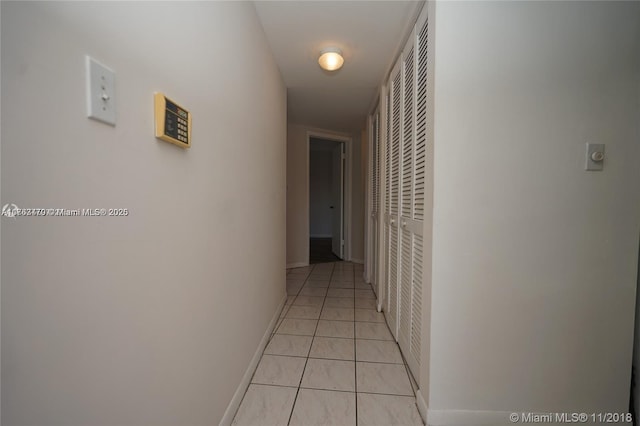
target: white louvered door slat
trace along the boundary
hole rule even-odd
[[[378,274],[378,245],[379,237],[378,233],[379,213],[379,169],[378,171],[379,163],[380,125],[379,121],[380,117],[379,111],[375,112],[373,121],[372,156],[372,243],[372,269],[372,281],[373,287],[377,294]]]
[[[374,115],[372,121],[373,143],[378,149],[372,149],[372,163],[378,174],[372,174],[373,211],[381,213],[376,216],[380,234],[372,236],[380,262],[377,269],[380,290],[386,294],[381,300],[387,322],[401,350],[414,377],[420,377],[420,362],[422,355],[423,309],[423,279],[430,279],[423,274],[424,253],[430,253],[430,237],[423,234],[425,216],[430,218],[431,201],[432,167],[433,146],[430,137],[432,131],[429,127],[433,115],[432,96],[427,85],[428,71],[432,65],[427,54],[428,26],[426,8],[421,14],[415,27],[387,81],[382,105]]]
[[[378,292],[378,266],[380,237],[379,233],[380,229],[380,145],[381,141],[380,134],[380,111],[376,111],[374,123],[375,137],[373,140],[373,151],[375,154],[373,161],[374,178],[373,182],[375,187],[375,196],[373,200],[373,207],[375,212],[373,224],[373,257],[374,261],[373,276],[373,282],[376,295]]]
[[[398,314],[398,302],[399,252],[399,237],[398,220],[400,204],[400,187],[401,175],[400,164],[402,131],[401,126],[402,98],[402,76],[400,62],[392,74],[390,97],[391,105],[390,109],[391,115],[390,144],[390,184],[389,188],[390,198],[390,214],[388,223],[389,233],[388,292],[388,313],[387,320],[393,335],[397,340]]]
[[[412,290],[412,235],[411,228],[407,226],[412,218],[413,173],[414,127],[414,85],[414,79],[415,71],[413,37],[411,37],[406,48],[402,67],[403,79],[403,112],[402,116],[403,130],[402,157],[401,211],[400,224],[401,233],[400,256],[400,276],[398,341],[404,352],[410,351],[411,332]]]
[[[390,213],[391,197],[389,189],[391,176],[391,153],[390,134],[391,130],[390,121],[390,113],[391,109],[390,104],[390,89],[386,96],[386,140],[385,149],[386,153],[385,160],[385,189],[386,187],[385,196],[385,212],[388,216]]]
[[[415,183],[414,206],[414,219],[422,221],[424,217],[425,189],[425,155],[426,143],[427,121],[427,113],[426,109],[427,101],[427,47],[428,27],[426,21],[420,31],[417,42],[418,48],[417,91],[417,108],[416,143],[415,154],[416,156],[414,177]]]
[[[400,320],[399,327],[398,340],[401,346],[405,350],[410,348],[409,343],[410,339],[411,323],[411,267],[412,259],[411,255],[412,249],[412,233],[405,228],[401,228],[400,285],[399,316]]]
[[[384,140],[381,146],[381,153],[384,153],[384,175],[380,182],[384,187],[384,214],[382,220],[383,238],[380,245],[382,252],[383,263],[381,279],[381,287],[384,288],[384,308],[388,313],[389,288],[389,282],[388,277],[389,273],[390,237],[390,229],[388,225],[390,217],[390,209],[391,201],[390,190],[391,168],[391,144],[390,142],[391,126],[390,85],[387,85],[387,89],[385,95],[385,110],[384,121],[385,125]]]
[[[372,212],[375,214],[378,210],[377,204],[378,196],[378,182],[377,177],[378,173],[376,168],[378,159],[377,147],[378,133],[379,130],[378,123],[379,116],[376,113],[373,120],[373,131],[372,162]]]
[[[422,290],[422,267],[423,245],[423,239],[422,235],[414,234],[412,244],[413,259],[412,270],[412,307],[411,330],[411,346],[409,354],[407,356],[408,362],[413,373],[417,376],[421,355],[421,344]]]
[[[402,217],[408,218],[412,218],[412,180],[413,166],[412,162],[413,158],[414,126],[414,107],[413,103],[414,99],[413,93],[414,85],[414,51],[412,47],[406,56],[403,66],[404,78],[404,83],[403,87],[404,95],[403,125],[402,164],[402,202],[401,213]]]
[[[410,337],[409,345],[403,349],[404,354],[410,369],[415,376],[419,374],[422,345],[421,339],[422,323],[423,272],[422,268],[423,256],[423,233],[425,201],[425,185],[427,133],[427,59],[428,20],[422,19],[416,27],[416,33],[414,37],[416,66],[415,67],[415,126],[413,174],[412,215],[411,222],[413,229],[411,244],[412,255],[411,274],[411,316],[409,333]]]

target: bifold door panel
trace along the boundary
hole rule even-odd
[[[383,98],[384,104],[380,105],[371,120],[372,156],[370,179],[371,197],[373,258],[376,263],[380,258],[384,265],[373,265],[372,271],[384,271],[383,275],[376,277],[385,288],[384,309],[389,327],[399,344],[413,374],[417,377],[419,373],[422,345],[421,339],[422,321],[424,230],[426,151],[428,130],[427,107],[427,48],[428,30],[426,16],[421,16],[401,56],[391,72]],[[380,128],[381,123],[386,124],[383,132]],[[377,229],[382,229],[382,235],[377,234]],[[377,257],[376,252],[383,255]]]

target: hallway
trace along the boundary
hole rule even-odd
[[[640,1],[185,1],[104,2],[0,0],[1,122],[0,425],[103,426],[357,425],[512,426],[514,417],[530,413],[627,413],[631,395],[640,414],[640,166]],[[314,161],[315,141],[327,142],[325,160]],[[312,196],[318,182],[327,183],[323,197]],[[309,242],[324,237],[324,249]]]
[[[257,425],[423,425],[415,401],[414,388],[400,352],[385,322],[384,315],[375,311],[375,293],[362,279],[363,265],[341,262],[335,262],[288,270],[287,289],[288,297],[275,331],[272,335],[233,423],[238,426]]]

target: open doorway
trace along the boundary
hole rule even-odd
[[[310,137],[309,144],[309,263],[318,263],[338,261],[345,258],[345,144],[344,142],[314,137]]]

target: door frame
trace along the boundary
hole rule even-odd
[[[309,130],[307,133],[306,153],[307,167],[306,179],[307,195],[306,206],[307,204],[307,216],[310,217],[310,146],[311,138],[344,143],[345,149],[345,165],[343,187],[344,194],[343,219],[343,230],[345,243],[344,248],[344,261],[352,261],[352,231],[351,227],[352,213],[352,137],[343,135],[339,135],[327,132],[316,130]],[[310,237],[310,225],[307,228],[307,261],[309,261],[310,251],[309,243]]]
[[[331,206],[332,212],[332,253],[343,260],[346,258],[346,251],[345,242],[346,238],[345,231],[345,219],[344,215],[345,207],[345,173],[346,169],[345,165],[346,161],[346,145],[342,142],[333,142],[336,144],[332,147],[331,154],[333,167],[339,166],[339,171],[333,168],[331,179],[332,183],[331,187],[332,191],[332,203],[334,206]],[[335,237],[334,231],[336,231],[335,215],[335,204],[339,205],[339,209],[337,213],[339,224],[338,232],[339,238],[338,242],[334,241]],[[336,183],[339,190],[339,195],[334,192],[336,188]],[[335,199],[337,194],[340,200]]]
[[[387,247],[386,230],[387,225],[386,218],[386,197],[389,190],[388,185],[388,177],[386,173],[387,150],[387,146],[390,142],[387,137],[387,125],[388,97],[389,93],[388,83],[381,84],[379,93],[380,135],[380,142],[378,155],[379,165],[378,171],[379,175],[379,190],[380,210],[378,216],[378,238],[377,275],[378,281],[376,285],[378,289],[378,300],[377,311],[382,312],[387,305],[388,291],[388,275],[386,258],[387,254],[385,247]]]
[[[367,165],[365,199],[365,259],[364,278],[366,282],[374,286],[376,295],[381,295],[380,291],[378,287],[379,283],[379,256],[375,256],[379,250],[380,238],[379,227],[381,212],[377,210],[376,222],[374,225],[373,214],[374,209],[373,202],[373,170],[375,166],[373,155],[374,150],[378,150],[377,153],[378,167],[380,164],[380,143],[375,144],[382,141],[380,132],[382,128],[381,125],[381,117],[379,104],[380,100],[376,97],[376,106],[371,114],[367,116],[367,127],[368,131],[367,146]],[[380,171],[380,166],[377,171],[378,183],[378,196],[379,206],[383,203],[380,203],[382,190]],[[374,137],[374,128],[376,115],[378,118],[378,133],[377,131],[378,142]],[[373,239],[374,232],[378,238]]]
[[[365,262],[364,269],[364,281],[372,285],[374,276],[373,267],[373,260],[375,251],[374,242],[372,238],[373,228],[373,222],[372,218],[373,212],[373,202],[372,198],[373,188],[373,148],[375,150],[373,138],[373,127],[375,112],[367,116],[366,124],[367,128],[367,162],[366,181],[364,199],[365,197],[365,209],[364,218],[365,222],[364,245],[365,252],[364,257]],[[362,141],[363,145],[366,142]]]

